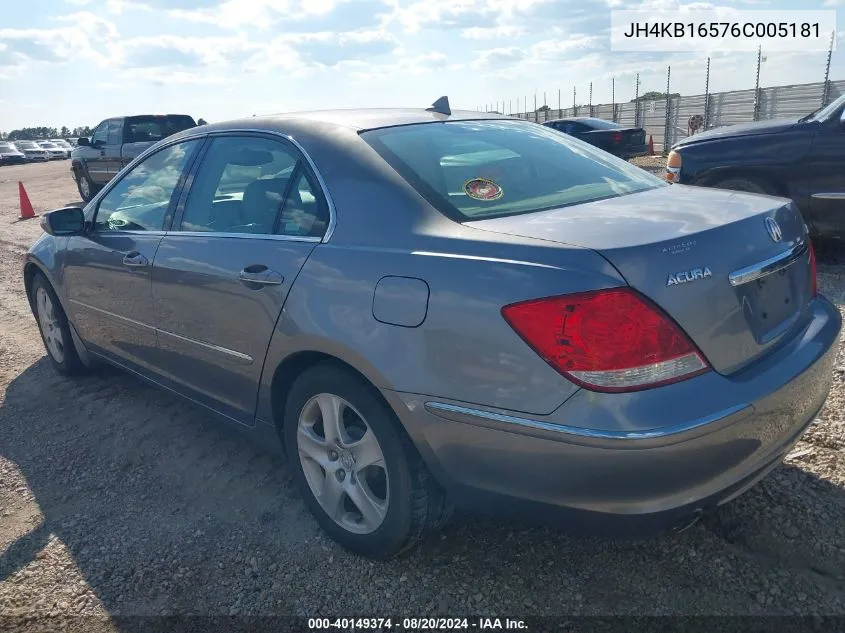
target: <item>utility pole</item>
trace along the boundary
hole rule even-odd
[[[594,83],[590,82],[589,89],[589,116],[591,117],[593,116],[592,99],[593,88],[593,84]]]
[[[710,66],[710,57],[708,57],[707,60],[706,72],[705,89],[704,117],[703,129],[706,130],[708,126],[709,108],[709,88]]]
[[[755,96],[753,120],[757,121],[759,120],[760,104],[760,73],[762,57],[761,53],[762,47],[758,45],[758,52],[756,72],[755,92]]]
[[[615,92],[615,76],[612,79],[612,119],[615,123],[617,119],[616,111]]]
[[[833,49],[835,38],[835,30],[831,34],[831,39],[826,62],[825,78],[824,83],[822,101],[821,106],[823,107],[827,105],[827,101],[829,94],[829,74]]]
[[[671,66],[667,66],[667,78],[665,102],[665,118],[664,131],[663,154],[667,154],[668,150],[671,145],[670,132],[670,126],[671,122],[670,113],[671,100],[670,93],[670,86]]]
[[[639,127],[639,88],[640,84],[639,73],[636,74],[635,93],[635,127]]]
[[[576,96],[576,86],[573,86],[573,116],[577,116]]]

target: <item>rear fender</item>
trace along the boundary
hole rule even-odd
[[[565,248],[557,244],[536,240],[531,248],[522,244],[486,243],[483,239],[509,238],[477,229],[478,240],[436,240],[407,251],[320,245],[314,249],[292,288],[269,346],[257,401],[257,418],[267,421],[273,420],[272,383],[277,366],[294,353],[313,351],[337,358],[358,371],[383,393],[388,391],[422,393],[441,398],[542,415],[551,413],[578,388],[553,369],[514,332],[500,314],[501,308],[509,303],[546,296],[626,285],[620,275],[603,257],[587,249]],[[402,325],[388,322],[405,319],[413,313],[418,321]],[[374,299],[379,296],[378,308],[374,308]]]

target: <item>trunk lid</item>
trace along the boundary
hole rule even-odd
[[[612,152],[629,150],[634,151],[639,151],[643,149],[645,145],[645,131],[641,128],[620,128],[618,129],[606,130],[604,129],[587,132],[581,135],[582,139],[602,148]]]
[[[468,222],[474,228],[541,239],[593,249],[613,264],[629,284],[660,306],[687,332],[717,372],[732,374],[786,340],[807,321],[812,291],[811,270],[805,224],[795,206],[786,199],[713,189],[672,185],[634,194],[554,210]],[[776,242],[769,230],[773,220],[781,236]]]

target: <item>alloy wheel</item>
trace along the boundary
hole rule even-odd
[[[334,394],[322,393],[310,398],[301,410],[297,430],[297,445],[301,466],[310,490],[322,508],[333,521],[350,532],[358,534],[370,534],[380,527],[387,513],[389,501],[389,477],[382,449],[375,434],[362,415],[346,400]]]
[[[46,290],[42,287],[38,287],[36,294],[36,307],[38,315],[38,320],[46,345],[48,351],[54,360],[58,363],[62,363],[65,357],[64,344],[62,331],[55,310],[52,300]]]
[[[90,198],[90,187],[87,178],[83,176],[79,176],[79,187],[81,192],[83,196],[86,200]]]

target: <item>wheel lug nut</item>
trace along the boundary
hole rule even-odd
[[[341,470],[336,471],[336,476],[339,481],[342,482],[346,479],[346,475],[345,471],[341,469]]]
[[[339,457],[337,452],[333,450],[328,451],[328,456],[331,461],[336,461]]]

